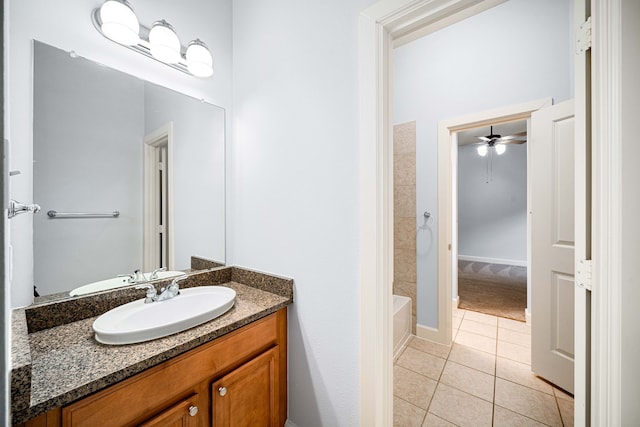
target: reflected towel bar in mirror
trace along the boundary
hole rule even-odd
[[[119,217],[120,213],[119,211],[116,211],[104,213],[93,213],[71,212],[58,212],[54,210],[49,210],[47,213],[48,217],[53,219],[54,218],[111,218],[111,217],[115,218]]]

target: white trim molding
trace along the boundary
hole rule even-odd
[[[622,202],[622,178],[621,174],[622,158],[622,88],[621,84],[622,62],[622,0],[592,0],[592,22],[594,30],[592,34],[592,183],[592,231],[593,289],[591,297],[592,309],[592,351],[591,358],[592,368],[591,425],[622,425],[622,341],[622,321],[621,317],[622,295]]]

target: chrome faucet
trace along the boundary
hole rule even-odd
[[[147,280],[143,273],[142,273],[140,269],[136,269],[134,272],[134,277],[133,279],[134,283],[138,283],[147,282]]]
[[[141,269],[137,269],[133,272],[135,273],[123,274],[118,274],[117,277],[128,277],[127,282],[132,284],[137,283],[143,283],[148,281],[144,275],[140,270]]]
[[[135,289],[146,289],[146,297],[144,301],[145,304],[150,303],[152,303],[158,300],[157,292],[155,287],[153,285],[149,284],[143,284],[135,286]]]
[[[187,274],[179,277],[174,278],[169,286],[161,289],[161,295],[157,296],[156,301],[162,301],[167,300],[173,298],[179,294],[179,287],[178,282],[187,278],[188,278]]]
[[[149,280],[154,280],[158,279],[158,275],[157,273],[161,271],[166,271],[167,268],[165,267],[154,269],[149,278]]]

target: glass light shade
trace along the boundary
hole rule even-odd
[[[149,40],[151,47],[151,54],[157,59],[163,62],[171,64],[179,62],[181,58],[180,50],[181,46],[180,41],[173,27],[165,21],[161,20],[154,23],[149,33]]]
[[[503,144],[496,144],[495,147],[496,153],[499,155],[503,154],[506,150],[506,146]]]
[[[140,27],[139,22],[132,8],[126,0],[107,0],[100,8],[101,29],[105,36],[114,41],[126,45],[136,45],[139,41],[139,33]]]
[[[487,145],[484,145],[484,144],[477,147],[477,153],[481,156],[485,157],[488,151]]]
[[[186,52],[186,61],[189,72],[195,76],[200,77],[210,77],[213,73],[213,59],[211,54],[206,45],[198,39],[189,43]]]

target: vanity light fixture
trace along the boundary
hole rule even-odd
[[[107,38],[139,53],[164,63],[169,66],[185,73],[199,77],[210,77],[213,73],[213,58],[207,46],[198,39],[191,41],[186,48],[182,46],[177,34],[172,26],[165,20],[154,22],[151,28],[140,25],[131,5],[127,0],[106,0],[101,7],[94,10],[92,14],[92,21],[97,30]]]

